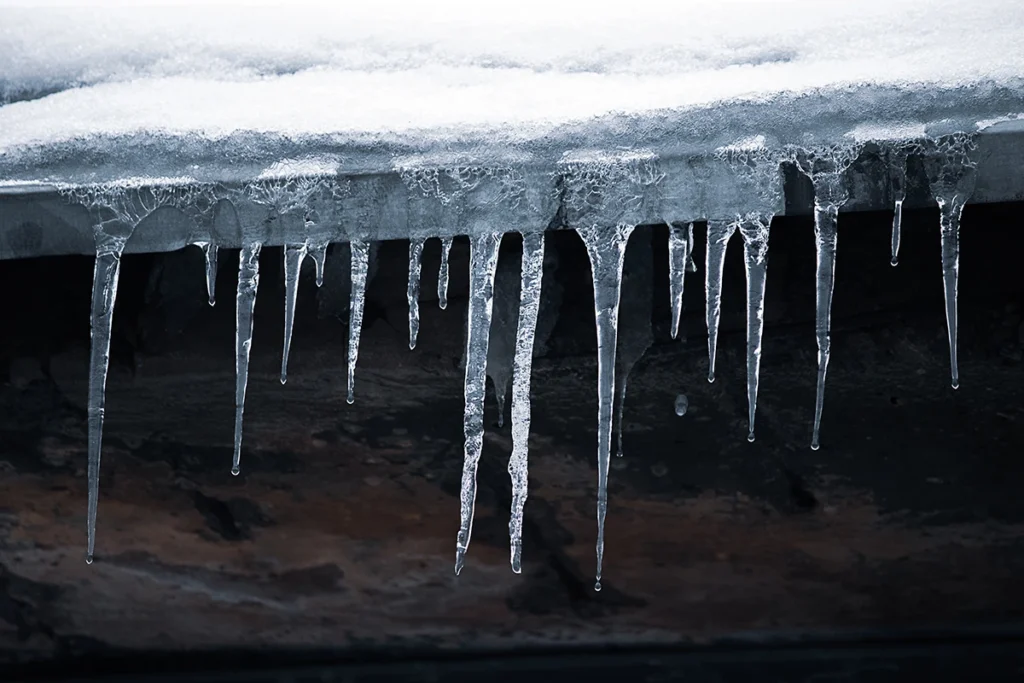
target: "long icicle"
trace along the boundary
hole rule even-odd
[[[464,392],[465,405],[464,414],[465,451],[460,496],[460,528],[457,539],[455,574],[461,571],[470,542],[475,508],[477,467],[482,453],[484,428],[484,401],[486,389],[486,364],[492,313],[494,282],[502,234],[485,234],[473,237],[471,245],[470,287],[466,349]]]
[[[816,249],[816,334],[818,353],[818,365],[816,399],[811,448],[816,451],[820,446],[820,426],[823,408],[825,385],[830,355],[830,327],[831,307],[834,285],[834,275],[837,239],[838,206],[835,202],[818,200],[817,195],[821,194],[816,186],[816,195],[814,212]]]
[[[299,279],[302,264],[308,252],[308,248],[306,244],[286,245],[284,254],[285,298],[284,336],[280,382],[285,385],[287,379],[287,371],[294,321]]]
[[[452,237],[441,237],[441,253],[438,277],[438,289],[437,289],[439,305],[440,309],[445,310],[448,302],[447,297],[448,293],[449,275],[449,257],[453,239]]]
[[[753,442],[755,438],[755,418],[758,392],[764,318],[764,301],[766,282],[769,233],[771,216],[748,216],[740,228],[744,244],[744,256],[747,287],[747,382],[748,404],[748,441]]]
[[[709,358],[708,381],[715,382],[715,373],[721,302],[722,280],[728,241],[736,231],[737,223],[713,220],[709,220],[707,231],[706,266],[706,320],[708,332],[708,346]]]
[[[236,299],[236,381],[234,445],[232,475],[239,475],[240,465],[244,404],[248,378],[249,361],[252,339],[254,307],[259,283],[259,257],[262,245],[258,242],[245,245],[240,252],[238,281]]]
[[[951,385],[953,389],[959,389],[959,377],[957,353],[958,341],[958,284],[959,262],[959,229],[965,199],[956,193],[951,196],[935,196],[940,209],[940,233],[945,305],[951,374]]]
[[[407,293],[407,297],[409,309],[409,349],[415,349],[418,335],[420,321],[419,312],[419,303],[422,257],[424,240],[419,238],[411,238],[409,244],[409,259]]]
[[[218,263],[218,246],[212,242],[203,242],[198,244],[203,252],[205,264],[205,272],[206,286],[208,294],[208,302],[210,306],[214,306],[216,302],[215,293]]]
[[[359,346],[365,301],[365,296],[368,268],[369,242],[355,240],[350,243],[350,272],[351,276],[349,336],[347,354],[347,403],[352,404],[354,400],[354,375],[358,358]]]
[[[86,562],[92,564],[94,555],[99,492],[99,480],[105,407],[105,389],[108,372],[112,324],[118,285],[121,256],[128,236],[111,237],[105,233],[100,225],[95,228],[96,246],[96,258],[94,270],[92,299],[90,369],[88,389],[88,498],[87,521],[87,551]]]
[[[578,232],[586,245],[591,266],[594,291],[597,340],[598,346],[598,493],[597,518],[598,522],[596,590],[601,590],[601,582],[604,550],[605,520],[607,509],[607,491],[611,444],[616,362],[617,333],[621,282],[626,245],[634,226],[621,224],[616,226],[577,228]]]
[[[511,412],[513,449],[508,468],[512,483],[512,502],[509,529],[511,545],[511,567],[516,574],[521,572],[522,533],[524,517],[524,508],[528,493],[528,444],[530,431],[531,413],[530,391],[533,353],[542,284],[544,252],[544,233],[523,235],[523,247],[521,275],[520,305],[514,362]]]
[[[685,276],[691,260],[692,242],[689,237],[692,233],[692,224],[686,225],[674,225],[668,222],[669,232],[669,256],[670,276],[671,324],[670,332],[672,340],[677,338],[680,324],[684,292]]]

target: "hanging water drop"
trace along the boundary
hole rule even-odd
[[[501,238],[501,234],[485,234],[472,237],[470,259],[470,284],[464,390],[465,406],[464,415],[465,451],[460,498],[460,529],[458,535],[455,568],[456,575],[460,572],[464,564],[471,537],[476,495],[476,473],[483,446],[484,402],[486,387],[486,366],[495,274]]]
[[[614,399],[617,337],[621,280],[626,246],[634,226],[621,224],[616,226],[596,226],[576,229],[586,245],[591,266],[594,291],[598,360],[598,492],[597,518],[598,522],[596,590],[600,590],[604,550],[605,520],[607,509],[607,491],[612,429],[612,411]]]
[[[674,405],[675,414],[680,417],[684,416],[688,409],[688,399],[686,395],[681,393],[677,395]]]
[[[236,378],[234,447],[233,455],[232,474],[239,475],[240,465],[244,404],[248,378],[249,361],[252,339],[254,307],[259,283],[259,257],[262,245],[258,242],[245,245],[240,252],[238,281],[236,299],[236,329],[235,352]]]
[[[513,448],[508,467],[512,483],[512,502],[509,526],[511,549],[510,563],[515,574],[521,572],[522,535],[524,515],[524,508],[528,493],[528,447],[531,419],[530,387],[535,336],[542,286],[544,254],[544,233],[523,235],[523,250],[521,268],[520,300],[513,373],[512,404],[511,408]]]
[[[449,279],[449,257],[453,239],[452,237],[441,237],[441,253],[438,277],[438,292],[439,307],[444,311],[447,307],[447,299]]]
[[[764,318],[764,301],[766,281],[769,232],[771,217],[750,216],[739,226],[744,245],[744,257],[747,286],[747,381],[748,403],[748,441],[753,442],[755,438],[755,419],[761,355]]]
[[[347,403],[352,404],[354,400],[354,374],[358,358],[359,346],[365,299],[369,257],[369,244],[364,241],[351,241],[350,246],[350,269],[351,279],[349,315],[350,313],[348,346],[347,353]]]
[[[299,245],[286,245],[284,256],[285,296],[284,337],[280,380],[283,385],[287,380],[287,371],[296,305],[299,279],[302,264],[308,252],[308,247],[304,244]]]
[[[409,348],[414,350],[417,342],[420,321],[419,314],[419,300],[421,273],[422,257],[424,242],[423,238],[411,238],[409,244],[409,258],[407,296],[409,311]]]
[[[708,332],[708,346],[709,358],[708,381],[714,383],[721,302],[722,280],[728,241],[736,231],[737,223],[714,220],[708,220],[707,236],[705,285],[706,293],[706,321]]]

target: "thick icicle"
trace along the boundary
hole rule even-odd
[[[322,242],[320,243],[307,245],[308,255],[313,259],[315,266],[315,275],[317,287],[322,287],[324,279],[324,268],[328,243]]]
[[[676,339],[678,335],[684,293],[685,275],[691,263],[692,239],[692,224],[686,225],[674,225],[668,222],[669,232],[669,245],[670,285],[671,311],[672,315],[670,332],[671,338]]]
[[[203,250],[205,265],[205,272],[206,286],[208,294],[208,301],[210,306],[215,306],[215,292],[218,262],[218,246],[212,242],[201,242],[196,244]]]
[[[891,242],[891,265],[897,267],[901,236],[902,209],[905,198],[907,152],[902,150],[894,153],[892,163],[889,170],[891,187],[894,200],[894,215]]]
[[[522,533],[525,504],[528,492],[528,445],[531,415],[530,392],[533,353],[542,286],[544,254],[544,233],[523,235],[523,248],[521,272],[520,302],[514,363],[511,413],[513,449],[508,468],[512,483],[512,503],[509,527],[511,547],[511,567],[516,574],[521,572]]]
[[[818,366],[815,408],[811,447],[815,451],[820,447],[820,425],[822,416],[826,376],[830,357],[830,325],[831,307],[834,285],[834,274],[837,240],[838,204],[834,202],[820,202],[816,196],[814,213],[816,249],[816,334],[818,352]]]
[[[347,402],[351,405],[354,401],[354,375],[357,362],[363,315],[367,280],[369,255],[369,243],[362,241],[351,241],[350,246],[350,263],[351,281],[349,315],[349,334],[347,360]]]
[[[616,226],[576,228],[586,245],[591,265],[594,291],[598,356],[598,494],[597,517],[598,523],[596,589],[600,591],[604,550],[604,535],[607,506],[607,490],[612,430],[612,417],[615,383],[616,353],[620,290],[626,245],[634,226],[622,224]]]
[[[262,245],[258,243],[252,243],[244,246],[240,252],[238,281],[236,299],[236,382],[234,446],[232,470],[233,475],[239,475],[242,438],[243,416],[253,329],[253,315],[259,280],[259,257]]]
[[[449,277],[449,257],[453,239],[452,237],[441,237],[441,252],[438,276],[438,294],[439,306],[443,311],[447,306],[447,300]]]
[[[476,473],[483,446],[484,420],[484,401],[486,389],[486,364],[493,298],[494,281],[501,238],[501,234],[486,234],[473,237],[471,243],[470,292],[467,332],[464,391],[465,405],[464,416],[465,452],[461,486],[461,521],[457,541],[455,572],[459,574],[464,564],[471,537],[476,494]]]
[[[958,319],[959,227],[963,209],[974,189],[976,176],[976,163],[969,157],[975,146],[972,136],[954,135],[934,141],[928,150],[925,161],[931,191],[940,209],[940,234],[945,306],[951,370],[951,386],[956,390],[959,386],[959,377],[957,353],[958,339]]]
[[[94,555],[99,491],[99,479],[104,418],[105,390],[108,369],[113,316],[117,292],[121,256],[128,236],[110,236],[104,232],[102,226],[97,226],[95,230],[96,246],[92,299],[90,369],[88,389],[88,499],[87,522],[87,563],[92,563]]]
[[[748,441],[753,442],[755,438],[755,417],[758,391],[764,317],[764,300],[766,281],[769,232],[771,217],[748,216],[740,226],[740,230],[744,243],[744,256],[747,287],[747,381],[748,403]]]
[[[281,383],[285,384],[287,380],[287,371],[296,305],[299,279],[302,264],[308,252],[307,244],[289,245],[285,246],[284,262],[285,284],[285,303],[284,336],[281,372],[280,379]]]
[[[737,222],[729,222],[709,220],[707,231],[706,266],[706,320],[708,332],[708,346],[709,358],[708,381],[714,382],[721,300],[722,279],[728,242],[737,229]]]
[[[419,314],[419,302],[422,256],[424,239],[411,238],[409,244],[409,260],[407,294],[409,310],[409,349],[415,349],[418,335],[420,321]]]

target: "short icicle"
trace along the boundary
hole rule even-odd
[[[415,349],[418,335],[420,321],[419,312],[419,303],[422,257],[424,240],[420,238],[411,238],[409,244],[409,259],[407,293],[409,312],[409,349]]]
[[[727,246],[729,240],[735,232],[738,224],[734,221],[730,222],[715,220],[708,220],[707,236],[705,286],[706,292],[706,321],[708,332],[708,346],[709,358],[708,381],[713,383],[715,379],[716,356],[721,304],[722,280]]]
[[[289,359],[299,280],[302,264],[308,252],[307,244],[299,245],[286,245],[284,256],[285,296],[284,338],[280,379],[281,383],[285,384],[287,380],[287,368]]]
[[[240,252],[238,281],[236,299],[236,383],[234,449],[233,454],[232,475],[239,475],[240,469],[244,404],[248,378],[249,361],[252,339],[254,307],[259,283],[259,257],[262,245],[258,243],[251,243],[244,246]]]
[[[494,282],[502,234],[485,234],[471,237],[470,293],[467,331],[464,390],[465,405],[464,414],[465,452],[460,495],[460,509],[461,519],[457,542],[455,573],[460,573],[470,543],[475,505],[477,469],[483,446],[484,422],[484,401],[486,389],[486,366],[492,310]]]
[[[441,252],[438,276],[438,286],[437,291],[440,310],[446,310],[448,301],[447,299],[449,279],[449,257],[453,239],[452,237],[441,237]]]
[[[686,225],[677,225],[667,222],[669,229],[669,256],[670,276],[671,322],[670,334],[672,339],[676,339],[678,335],[684,294],[685,276],[691,261],[692,241],[690,237],[692,233],[692,224]]]
[[[350,246],[350,268],[351,278],[349,319],[349,334],[347,354],[347,403],[351,405],[354,401],[354,374],[358,358],[359,346],[365,299],[369,257],[369,243],[364,241],[351,241]]]
[[[131,229],[125,234],[109,235],[100,224],[94,228],[96,248],[91,309],[91,341],[87,412],[88,422],[88,498],[87,521],[87,551],[86,562],[92,564],[94,556],[99,492],[99,480],[105,407],[105,389],[108,371],[113,316],[117,293],[121,257]]]
[[[594,291],[597,340],[598,346],[598,494],[597,517],[598,524],[596,590],[600,591],[604,551],[605,519],[607,511],[607,490],[610,459],[615,381],[617,334],[621,282],[626,245],[634,226],[620,224],[616,226],[596,226],[576,229],[586,245],[591,266]]]
[[[830,329],[831,307],[834,285],[834,275],[837,241],[838,203],[831,201],[818,200],[818,187],[816,193],[814,213],[816,249],[816,336],[818,352],[818,366],[815,408],[811,446],[812,450],[818,450],[820,446],[820,429],[823,407],[826,378],[830,356]]]
[[[542,286],[544,251],[544,233],[523,235],[523,248],[521,274],[520,305],[514,362],[511,412],[513,449],[508,468],[512,483],[512,503],[509,527],[511,546],[511,568],[516,573],[521,573],[522,534],[524,515],[524,508],[528,493],[528,445],[531,415],[530,390],[534,343]]]
[[[212,242],[203,242],[198,245],[203,251],[205,263],[205,272],[206,286],[208,294],[208,302],[210,306],[214,306],[216,302],[215,293],[218,263],[218,246]]]
[[[322,287],[324,280],[324,269],[326,258],[326,253],[328,246],[327,241],[315,244],[311,244],[307,246],[309,256],[313,259],[315,266],[315,279],[317,287]]]
[[[755,438],[755,420],[761,356],[764,318],[764,300],[766,283],[769,230],[772,216],[748,216],[739,227],[744,244],[744,256],[747,287],[747,382],[748,404],[748,441],[753,442]]]
[[[894,214],[891,241],[891,265],[895,267],[898,263],[898,257],[901,239],[902,210],[906,191],[906,172],[907,154],[904,150],[894,154],[893,164],[890,168],[890,183],[894,200]]]

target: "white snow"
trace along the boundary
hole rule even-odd
[[[287,136],[336,135],[339,140],[413,132],[430,140],[468,131],[492,131],[504,139],[533,139],[558,125],[616,113],[649,113],[680,110],[734,100],[869,85],[1013,83],[1024,74],[1024,15],[1019,0],[863,0],[855,2],[820,0],[733,0],[632,3],[523,1],[498,4],[461,0],[304,3],[259,7],[180,1],[158,5],[106,1],[59,8],[50,3],[0,3],[0,101],[11,102],[0,108],[0,154],[105,136],[114,137],[145,132],[218,139],[243,130]]]

